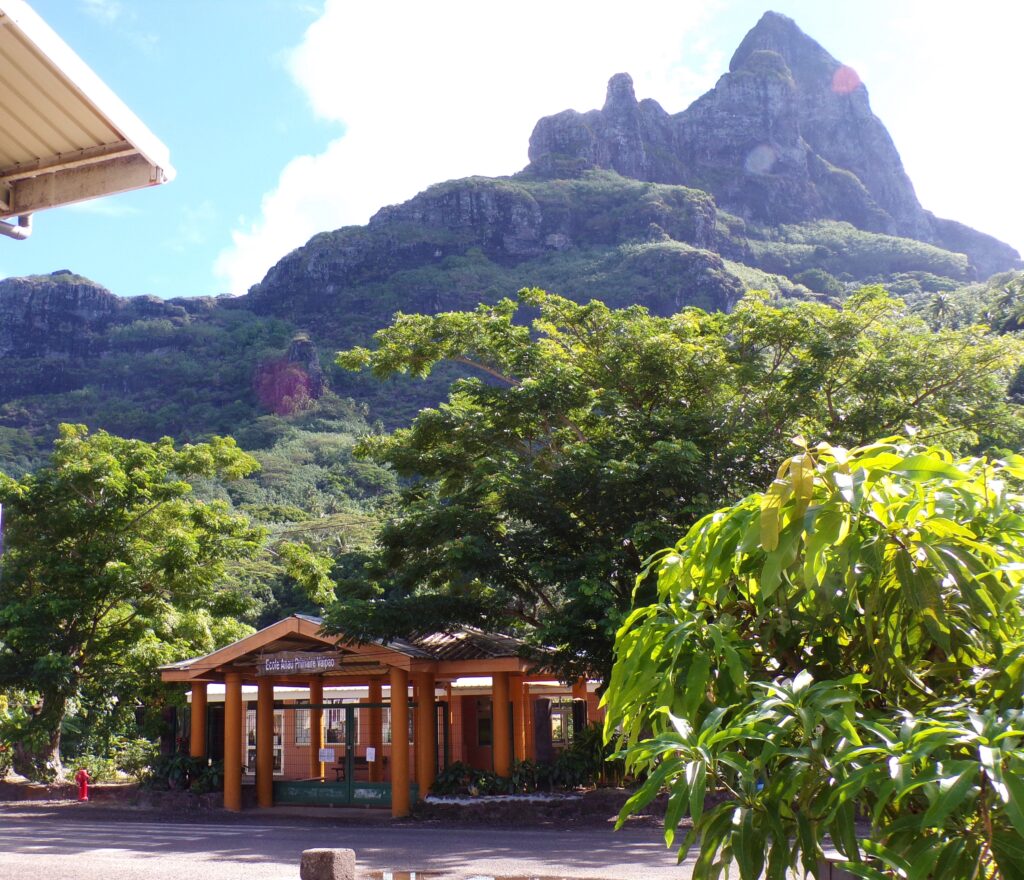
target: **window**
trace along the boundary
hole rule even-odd
[[[344,745],[347,740],[347,710],[343,708],[328,708],[323,711],[324,723],[324,745]],[[358,708],[353,714],[354,729],[353,734],[353,743],[358,745],[359,739]],[[333,705],[341,705],[358,703],[358,700],[329,700],[324,702]],[[308,742],[308,716],[307,718],[307,744]]]
[[[392,740],[391,713],[390,705],[382,708],[382,742],[385,744],[391,744]],[[409,715],[409,731],[408,736],[410,744],[414,742],[414,711],[410,708]]]
[[[565,747],[571,744],[574,735],[573,708],[573,700],[569,698],[557,698],[550,701],[551,738],[552,745],[557,748]]]
[[[301,745],[308,746],[310,743],[310,710],[307,708],[299,708],[295,710],[295,722],[294,741],[295,745]]]
[[[246,710],[245,729],[245,772],[252,775],[256,772],[256,758],[257,712],[255,708]],[[283,742],[284,714],[283,710],[275,709],[274,713],[273,742],[273,775],[283,775]]]

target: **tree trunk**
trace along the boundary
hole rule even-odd
[[[21,775],[33,780],[48,781],[63,777],[63,767],[60,754],[61,728],[67,711],[68,695],[59,692],[44,695],[36,706],[29,708],[31,718],[20,741],[15,743],[13,749],[13,769]]]

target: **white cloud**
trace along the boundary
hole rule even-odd
[[[1008,3],[969,5],[930,3],[925,10],[911,4],[911,13],[892,19],[892,42],[914,47],[903,65],[889,70],[888,102],[873,100],[874,108],[889,128],[922,204],[942,217],[956,219],[1024,250],[1024,223],[1021,212],[1024,190],[1020,144],[1024,133],[1024,119],[1020,112],[1019,36],[1024,30],[1024,7]]]
[[[327,0],[323,14],[314,22],[291,57],[290,69],[319,117],[345,125],[345,133],[318,155],[296,157],[283,169],[277,187],[264,195],[259,216],[232,231],[233,245],[218,256],[214,271],[237,295],[259,280],[275,261],[319,231],[365,222],[378,207],[405,200],[434,182],[473,174],[496,175],[512,173],[526,165],[529,133],[538,118],[571,107],[584,111],[603,104],[605,82],[614,72],[631,72],[639,98],[656,97],[671,113],[683,108],[722,71],[724,60],[712,54],[700,56],[705,66],[695,72],[682,64],[685,39],[717,8],[718,2],[665,4],[647,0],[625,7],[603,0],[587,3],[523,1],[514,7],[460,0],[437,5],[419,2],[363,3]]]
[[[195,205],[185,205],[180,210],[180,219],[172,237],[165,242],[165,246],[174,252],[183,253],[205,243],[213,232],[218,220],[218,211],[212,200],[204,200]]]
[[[110,24],[118,20],[124,14],[124,8],[119,0],[81,0],[82,5],[88,14],[99,20]]]
[[[729,53],[762,8],[745,0],[669,4],[639,0],[625,9],[620,3],[523,0],[514,7],[464,0],[435,4],[399,0],[371,4],[329,0],[289,59],[289,68],[319,118],[344,126],[344,133],[315,155],[297,156],[281,172],[277,187],[264,195],[258,216],[237,223],[230,246],[218,255],[214,271],[234,294],[244,293],[275,261],[319,231],[365,222],[380,206],[404,201],[431,184],[460,176],[511,174],[526,165],[528,137],[537,118],[571,107],[583,111],[603,104],[605,82],[616,71],[631,72],[639,98],[654,97],[671,113],[683,109],[725,71]],[[924,206],[1024,247],[1019,207],[1024,198],[1024,175],[1018,173],[1022,125],[1017,112],[1016,43],[1024,26],[1024,10],[1002,5],[967,11],[953,4],[907,3],[868,3],[878,38],[843,57],[864,75],[876,111],[889,128]],[[781,9],[800,20],[808,0],[780,0]],[[811,33],[840,56],[840,34]]]
[[[153,55],[157,50],[160,42],[158,31],[144,28],[143,24],[158,24],[162,12],[155,7],[143,8],[136,5],[127,7],[122,0],[79,0],[80,5],[88,15],[114,30],[127,40],[131,41],[139,51],[147,55]]]
[[[72,212],[104,217],[115,218],[136,215],[141,212],[138,207],[120,202],[115,198],[108,197],[101,199],[92,199],[67,205],[65,209]]]

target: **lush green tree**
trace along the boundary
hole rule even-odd
[[[260,628],[294,612],[322,614],[322,605],[332,597],[332,580],[340,578],[362,551],[372,545],[380,521],[379,506],[387,504],[397,489],[394,473],[371,462],[354,458],[351,451],[358,438],[370,431],[361,408],[328,392],[300,412],[287,416],[267,415],[256,420],[236,438],[260,464],[259,470],[248,478],[222,484],[216,481],[195,481],[198,495],[226,500],[266,528],[270,552],[232,570],[232,583],[255,598],[255,614],[245,619]],[[296,542],[306,545],[314,555],[297,556]]]
[[[377,336],[377,349],[342,352],[338,362],[351,369],[369,367],[382,379],[402,372],[424,377],[442,361],[452,361],[481,375],[457,381],[446,404],[420,413],[410,428],[363,439],[357,451],[393,468],[407,483],[364,574],[342,583],[342,603],[329,614],[333,625],[354,635],[391,636],[458,622],[519,628],[556,651],[556,664],[566,679],[581,674],[607,676],[613,636],[627,610],[643,560],[708,511],[768,478],[795,432],[851,446],[910,424],[958,449],[1021,439],[1021,411],[1006,402],[1006,386],[1022,354],[1016,341],[995,339],[980,327],[934,333],[875,288],[851,297],[841,309],[806,303],[774,309],[760,296],[748,297],[730,315],[691,309],[663,319],[637,306],[617,311],[597,302],[582,305],[532,289],[494,306],[433,316],[401,315]]]
[[[0,564],[0,685],[25,688],[37,697],[23,709],[15,752],[18,771],[37,774],[60,769],[60,730],[69,710],[85,699],[95,712],[114,711],[119,696],[138,694],[157,664],[210,649],[239,630],[231,618],[239,609],[239,596],[219,589],[229,562],[259,553],[265,533],[222,503],[195,500],[188,479],[196,476],[238,478],[252,471],[257,463],[227,438],[176,448],[170,438],[150,443],[64,425],[48,465],[18,480],[0,474],[0,498],[4,519],[4,552]]]
[[[1024,493],[1024,458],[956,458],[946,450],[892,439],[849,451],[823,444],[786,459],[770,489],[700,519],[677,545],[656,555],[649,564],[658,581],[656,601],[633,610],[616,637],[617,660],[606,695],[606,735],[623,744],[627,769],[647,779],[623,810],[623,819],[667,786],[666,842],[672,845],[681,817],[693,818],[680,852],[700,841],[695,878],[718,878],[734,862],[744,880],[781,880],[793,870],[815,871],[828,834],[854,875],[871,879],[1024,877]],[[705,794],[723,795],[705,811]]]

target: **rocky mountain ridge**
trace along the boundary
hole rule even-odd
[[[95,282],[66,270],[58,270],[48,275],[0,279],[0,358],[36,357],[73,358],[94,355],[104,346],[105,333],[115,327],[151,319],[178,319],[206,312],[215,307],[215,301],[209,297],[162,299],[152,296],[120,297]]]
[[[542,176],[563,177],[590,168],[606,168],[638,180],[690,186],[710,192],[722,208],[762,224],[775,225],[821,219],[846,221],[861,229],[924,241],[969,256],[975,277],[984,277],[1017,265],[1020,255],[1008,245],[953,221],[940,219],[922,208],[888,131],[871,110],[867,90],[854,70],[838,61],[786,16],[769,11],[745,37],[716,86],[680,113],[670,115],[654,100],[637,101],[629,74],[619,74],[611,78],[604,107],[584,113],[569,110],[538,121],[529,143],[530,168]]]
[[[768,12],[745,38],[719,83],[685,110],[670,116],[653,99],[637,100],[628,74],[613,75],[602,110],[565,112],[539,121],[530,139],[528,167],[509,178],[474,177],[437,184],[402,204],[382,208],[366,225],[323,232],[281,259],[246,296],[190,299],[122,298],[70,272],[0,281],[0,461],[7,430],[42,436],[59,420],[83,421],[130,435],[195,437],[206,431],[236,432],[262,413],[281,413],[330,389],[368,404],[371,416],[397,425],[444,394],[450,375],[434,377],[429,384],[387,384],[337,371],[329,362],[332,351],[365,342],[397,312],[431,312],[469,308],[535,285],[581,300],[600,298],[615,308],[638,303],[661,315],[689,306],[728,311],[748,289],[767,289],[774,297],[839,298],[864,283],[881,283],[910,298],[952,291],[981,277],[1021,266],[1018,254],[1007,245],[953,221],[937,219],[921,207],[886,129],[870,110],[866,89],[856,76],[784,16]]]

